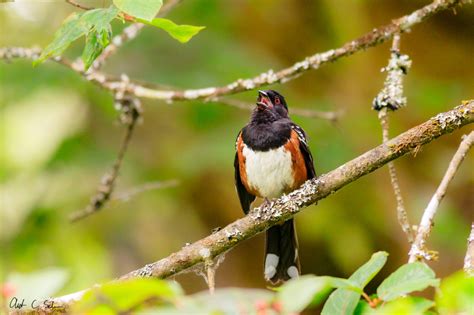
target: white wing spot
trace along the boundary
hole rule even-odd
[[[297,134],[300,141],[303,142],[307,147],[307,144],[305,134],[304,132],[299,126],[295,125],[291,127]]]

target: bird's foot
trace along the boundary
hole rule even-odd
[[[264,200],[262,204],[262,206],[266,207],[264,206],[270,206],[271,202],[272,201],[267,198],[264,198]]]

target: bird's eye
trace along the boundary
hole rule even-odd
[[[279,105],[280,103],[280,98],[279,97],[275,97],[275,105]]]

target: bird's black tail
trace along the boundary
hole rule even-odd
[[[290,219],[282,224],[271,227],[266,233],[266,247],[264,271],[265,280],[275,283],[297,277],[300,273],[300,266],[298,254],[298,243],[293,219]]]

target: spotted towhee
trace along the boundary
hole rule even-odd
[[[239,132],[236,143],[236,154],[234,163],[236,187],[243,211],[247,214],[250,208],[250,204],[258,197],[265,198],[277,198],[298,188],[307,180],[316,177],[312,156],[306,141],[306,135],[302,128],[291,121],[288,115],[288,108],[284,97],[277,92],[272,90],[260,91],[257,100],[257,105],[252,114],[250,122]],[[297,238],[293,218],[270,228],[266,233],[266,250],[264,270],[265,280],[275,283],[297,277],[300,273]]]

